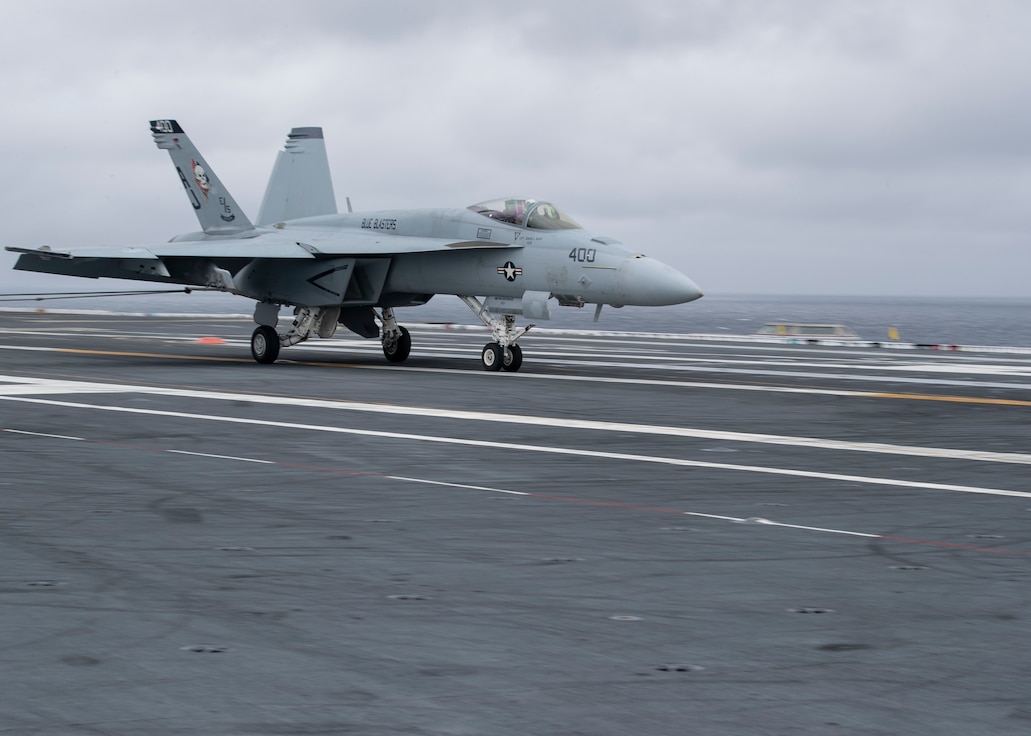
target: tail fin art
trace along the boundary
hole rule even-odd
[[[230,235],[254,229],[253,225],[237,204],[180,126],[175,120],[150,120],[151,131],[158,148],[168,150],[192,206],[205,233],[213,235]]]
[[[268,226],[278,222],[312,216],[336,214],[337,209],[322,129],[317,127],[300,127],[291,130],[283,150],[279,152],[262,203],[257,220],[258,225]]]

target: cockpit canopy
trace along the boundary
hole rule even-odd
[[[469,209],[488,218],[531,229],[551,230],[583,229],[580,225],[552,204],[548,202],[524,198],[505,198],[480,203],[470,206]]]

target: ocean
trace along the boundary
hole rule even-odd
[[[670,333],[751,334],[769,321],[845,324],[867,340],[888,341],[890,328],[898,329],[900,341],[912,343],[1031,347],[1031,299],[973,298],[925,298],[838,296],[782,296],[711,294],[689,304],[656,308],[627,307],[619,309],[604,306],[599,321],[595,324],[593,304],[581,309],[552,306],[550,320],[537,322],[539,327],[591,330]],[[39,301],[4,301],[0,307],[33,308],[52,310],[98,310],[147,314],[168,313],[252,314],[253,301],[220,293],[194,292],[190,294],[167,294]],[[477,324],[472,314],[456,297],[438,296],[424,306],[397,310],[402,322],[429,322],[463,324]]]

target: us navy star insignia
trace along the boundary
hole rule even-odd
[[[523,274],[523,272],[521,268],[516,267],[512,261],[508,261],[504,265],[497,268],[497,273],[504,276],[510,282],[515,281],[516,277]]]

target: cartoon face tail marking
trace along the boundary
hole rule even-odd
[[[254,229],[253,226],[178,123],[174,120],[150,120],[150,128],[158,148],[168,151],[191,204],[195,211],[201,226],[206,233],[217,235],[230,235]]]
[[[204,167],[195,160],[191,158],[191,169],[193,173],[194,182],[203,193],[206,202],[209,196],[211,188]]]

